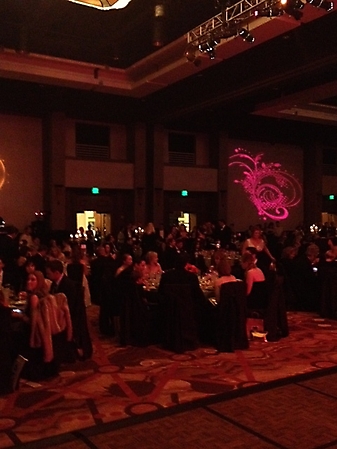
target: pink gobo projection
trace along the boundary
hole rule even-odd
[[[234,155],[230,156],[230,160],[229,167],[236,165],[242,168],[244,177],[240,180],[237,179],[233,182],[241,184],[249,199],[256,208],[260,217],[264,220],[268,218],[274,220],[283,220],[287,218],[289,214],[288,209],[299,204],[302,197],[302,187],[295,177],[291,175],[286,171],[281,169],[281,163],[266,163],[262,162],[263,152],[254,157],[241,148],[237,148]]]
[[[6,171],[4,163],[1,159],[0,162],[0,190],[5,182],[6,176]]]

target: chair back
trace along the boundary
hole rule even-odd
[[[167,284],[163,286],[163,295],[161,300],[162,310],[162,329],[163,333],[162,338],[164,348],[180,353],[188,350],[192,350],[196,348],[198,344],[198,336],[196,309],[191,292],[191,286],[187,284]]]
[[[249,346],[246,330],[246,318],[247,314],[246,305],[246,287],[244,282],[236,281],[223,284],[220,289],[220,300],[217,308],[216,321],[216,348],[221,352],[232,352],[239,349],[247,349]]]

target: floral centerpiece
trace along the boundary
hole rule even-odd
[[[190,272],[198,275],[200,272],[200,271],[195,265],[188,263],[185,265],[185,269]]]

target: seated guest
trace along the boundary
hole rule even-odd
[[[116,271],[115,276],[116,277],[120,275],[124,272],[130,274],[128,273],[132,272],[133,263],[133,259],[131,255],[129,254],[124,254],[122,258],[122,264],[118,267]]]
[[[248,309],[253,310],[265,310],[267,306],[267,293],[266,286],[265,277],[261,269],[256,266],[255,264],[253,255],[247,252],[242,255],[241,263],[242,267],[245,271],[245,277],[247,300],[247,305]]]
[[[53,282],[50,289],[51,294],[60,293],[64,293],[67,298],[70,312],[75,344],[79,359],[86,359],[91,357],[92,353],[92,344],[88,329],[86,310],[83,295],[82,286],[78,286],[75,282],[68,278],[64,273],[63,263],[59,260],[55,259],[47,262],[46,269],[48,278]]]
[[[333,237],[328,240],[328,244],[329,248],[326,252],[325,255],[325,259],[327,262],[331,262],[336,260],[337,258],[337,237]]]
[[[158,253],[153,251],[149,251],[145,256],[145,259],[146,265],[144,269],[144,277],[147,278],[154,278],[158,276],[160,277],[163,271],[158,261]]]
[[[144,285],[145,272],[146,268],[146,264],[145,260],[141,259],[134,261],[133,272],[133,276],[132,276],[135,282],[140,285]]]
[[[222,259],[217,268],[218,268],[218,272],[219,278],[216,279],[214,284],[215,288],[215,296],[218,303],[220,300],[220,290],[221,286],[225,283],[231,282],[235,282],[238,280],[231,273],[231,267],[229,263],[226,259]]]
[[[22,318],[26,324],[27,336],[26,347],[22,349],[23,355],[29,360],[24,370],[23,376],[31,380],[41,380],[58,374],[59,365],[64,361],[65,352],[69,349],[66,342],[72,342],[72,326],[70,317],[70,313],[65,295],[54,296],[49,294],[47,288],[43,274],[37,271],[28,275],[26,290],[27,296],[27,304],[25,314]]]

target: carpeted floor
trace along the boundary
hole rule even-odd
[[[33,387],[22,382],[17,392],[0,398],[0,448],[17,446],[36,447],[80,448],[85,447],[99,448],[158,447],[183,447],[175,440],[173,431],[179,423],[186,428],[185,435],[203,432],[205,440],[214,447],[248,447],[255,445],[262,447],[319,447],[306,444],[296,446],[293,439],[286,442],[272,434],[272,422],[277,422],[278,418],[270,413],[264,414],[265,404],[269,404],[271,410],[280,404],[292,402],[297,405],[296,420],[304,406],[307,415],[306,422],[314,418],[314,412],[317,406],[311,404],[312,392],[305,382],[319,382],[320,377],[337,381],[337,322],[320,319],[313,314],[296,312],[288,313],[290,336],[277,342],[267,343],[260,341],[251,342],[249,350],[232,353],[219,353],[211,347],[204,347],[197,350],[177,355],[153,345],[147,348],[119,347],[111,339],[99,337],[97,326],[98,306],[92,306],[87,310],[94,344],[94,355],[92,360],[65,366],[58,377]],[[245,445],[230,443],[224,444],[221,436],[214,437],[212,430],[218,420],[228,428],[234,425],[233,433],[244,433],[248,439]],[[192,449],[206,446],[195,442],[185,446]],[[331,413],[332,405],[327,401],[322,407]],[[319,396],[324,403],[325,393],[319,392]],[[333,423],[327,422],[330,432],[330,436]],[[248,431],[254,422],[254,431]],[[126,425],[131,431],[125,433]],[[159,434],[155,438],[157,425]],[[333,435],[327,439],[333,442]],[[233,414],[228,412],[233,407]],[[257,417],[256,410],[261,412]],[[245,439],[241,434],[240,441]]]

